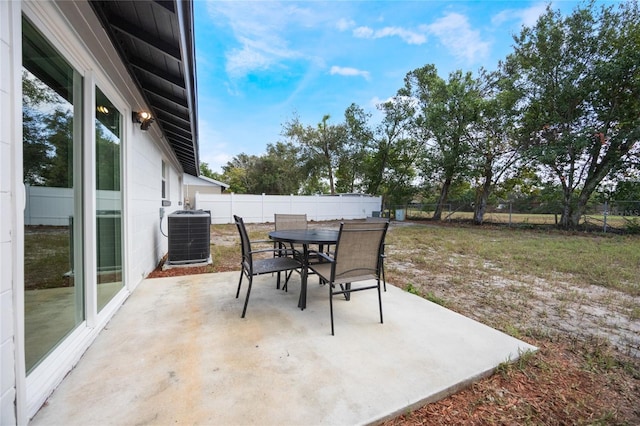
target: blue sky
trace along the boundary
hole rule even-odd
[[[393,96],[402,85],[407,72],[427,64],[435,64],[442,78],[457,69],[476,72],[481,66],[491,70],[512,50],[512,35],[518,33],[523,25],[532,26],[545,8],[546,2],[530,1],[306,1],[297,2],[196,0],[194,4],[196,52],[200,159],[216,171],[240,153],[259,155],[265,153],[267,144],[281,141],[282,124],[297,114],[304,124],[316,125],[326,113],[331,115],[331,123],[342,123],[345,109],[353,102],[375,115],[375,105]],[[569,14],[578,2],[562,1],[553,3],[552,7]]]

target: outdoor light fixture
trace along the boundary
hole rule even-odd
[[[132,114],[132,119],[134,123],[141,123],[140,130],[146,131],[155,120],[151,115],[151,114],[145,111],[135,112],[135,110]]]

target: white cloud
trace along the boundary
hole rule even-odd
[[[487,56],[490,48],[490,43],[486,41],[482,41],[480,31],[473,30],[466,16],[456,13],[450,13],[445,16],[428,25],[423,26],[425,31],[438,37],[442,44],[451,51],[452,55],[470,62],[474,62]]]
[[[327,19],[301,5],[288,2],[243,2],[235,1],[231,2],[209,1],[207,9],[212,19],[220,26],[230,28],[239,46],[226,52],[227,63],[226,68],[228,74],[233,77],[241,77],[255,70],[269,69],[273,66],[286,60],[306,57],[304,53],[291,47],[289,42],[285,36],[287,29],[294,27],[313,27]]]
[[[427,40],[425,34],[398,27],[394,27],[392,26],[383,28],[378,30],[374,30],[369,27],[361,26],[353,30],[353,36],[360,38],[364,38],[375,39],[395,36],[399,37],[408,44],[424,44]]]
[[[372,28],[362,26],[357,28],[356,27],[353,31],[353,35],[356,37],[361,38],[374,38],[374,32]]]
[[[532,27],[536,23],[538,19],[545,11],[546,7],[546,3],[538,3],[526,9],[507,9],[492,17],[491,21],[493,25],[500,25],[509,21],[520,21],[518,25],[523,26]]]
[[[336,24],[336,28],[340,31],[345,31],[349,29],[354,27],[356,25],[355,21],[354,21],[350,19],[340,18]]]
[[[368,71],[359,70],[355,68],[348,67],[332,66],[330,70],[331,75],[354,76],[360,76],[368,80],[370,79],[370,75]]]

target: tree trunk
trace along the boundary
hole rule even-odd
[[[561,227],[565,229],[575,229],[579,222],[581,215],[580,210],[575,204],[572,188],[571,184],[567,185],[563,185],[563,206],[561,218]]]
[[[473,223],[476,225],[482,225],[484,216],[486,212],[487,204],[490,193],[491,193],[493,176],[493,170],[490,164],[485,165],[485,173],[483,185],[477,194],[475,202],[474,211]]]
[[[481,190],[476,198],[476,202],[474,208],[474,212],[473,223],[476,225],[482,225],[484,216],[486,212],[487,205],[489,194],[489,189],[485,187],[487,186],[485,181],[485,184]]]
[[[447,177],[444,182],[441,191],[436,207],[433,217],[434,220],[441,220],[441,217],[444,203],[445,203],[448,197],[448,191],[450,187],[452,181],[452,177]]]

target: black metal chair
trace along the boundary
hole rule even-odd
[[[293,257],[283,256],[270,257],[262,259],[254,259],[254,255],[260,253],[279,252],[281,253],[286,250],[275,248],[252,250],[250,241],[242,218],[238,216],[234,215],[234,219],[240,235],[242,254],[241,271],[236,296],[238,299],[243,278],[246,275],[249,280],[248,287],[243,310],[241,318],[245,317],[252,286],[253,276],[278,272],[278,282],[280,279],[280,272],[285,272],[301,268],[300,262]],[[270,243],[270,241],[253,241],[253,243],[263,242]]]
[[[381,265],[381,276],[383,283],[384,291],[387,292],[386,285],[386,280],[384,264],[384,259],[386,259],[386,248],[389,244],[385,242],[382,248],[382,252],[380,257]],[[372,223],[389,222],[389,220],[385,218],[377,217],[367,217],[365,222]]]
[[[275,213],[274,218],[275,230],[288,230],[307,229],[308,227],[307,214],[281,214]],[[302,247],[289,244],[289,250],[286,250],[285,254],[293,256],[300,261],[303,255],[302,253],[303,249]],[[283,289],[288,292],[288,282],[293,271],[289,271],[286,275],[285,284],[284,282]],[[287,249],[286,245],[283,243],[274,243],[274,248]],[[274,252],[274,256],[281,255],[284,251],[281,250],[278,254]],[[280,287],[280,280],[278,277],[277,288],[278,290]]]
[[[377,288],[380,317],[380,322],[383,323],[383,318],[380,283],[381,279],[382,256],[385,238],[388,227],[388,222],[364,223],[341,223],[339,235],[333,256],[322,253],[315,253],[326,262],[310,264],[309,268],[319,275],[320,279],[329,284],[330,298],[331,332],[334,336],[333,301],[333,296],[339,294],[345,295],[345,299],[350,300],[350,293]],[[353,287],[353,283],[375,279],[375,285],[366,284]]]

